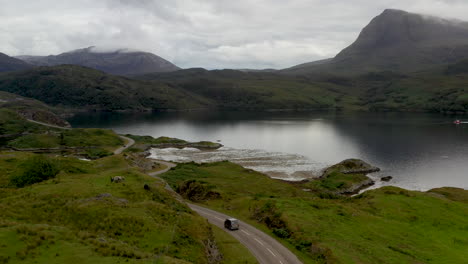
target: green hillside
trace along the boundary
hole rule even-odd
[[[51,67],[40,67],[27,71],[0,74],[0,90],[9,92],[37,99],[52,106],[64,106],[81,110],[124,110],[137,111],[172,108],[177,109],[197,108],[205,106],[208,102],[196,95],[180,89],[170,87],[163,83],[139,81],[111,75],[85,67],[69,65]]]
[[[82,263],[170,263],[174,264],[199,263],[204,264],[257,263],[254,257],[239,242],[222,231],[210,226],[207,221],[193,212],[170,191],[166,190],[166,183],[144,173],[143,162],[138,160],[140,153],[128,153],[112,156],[112,151],[123,145],[122,139],[112,131],[100,129],[63,129],[45,126],[28,121],[10,109],[0,109],[0,211],[0,263],[68,263],[78,261]],[[121,177],[122,182],[110,181],[116,176]],[[79,160],[83,156],[95,160]],[[156,166],[150,166],[150,170],[155,170]]]
[[[217,109],[244,110],[306,110],[329,109],[388,111],[466,112],[468,108],[465,88],[468,83],[468,74],[466,70],[466,61],[412,74],[403,74],[392,72],[373,72],[356,76],[345,76],[326,74],[314,74],[293,76],[266,72],[245,72],[230,70],[221,70],[209,71],[202,69],[191,69],[168,73],[153,74],[141,76],[136,80],[113,76],[92,69],[68,65],[52,67],[43,67],[24,72],[6,73],[0,75],[0,90],[9,92],[41,100],[50,105],[64,107],[78,111],[88,110],[121,111],[181,110],[206,108]]]
[[[5,109],[9,109],[15,112],[25,118],[32,120],[50,124],[59,126],[68,127],[71,125],[67,122],[57,115],[60,113],[60,115],[67,114],[67,110],[62,108],[53,108],[37,100],[20,96],[19,95],[0,91],[0,108]]]
[[[347,76],[327,74],[313,74],[292,76],[273,73],[247,73],[229,70],[218,71],[190,70],[164,74],[147,75],[141,78],[163,81],[190,91],[195,92],[214,101],[222,101],[222,107],[268,109],[339,109],[352,110],[393,111],[450,112],[461,112],[466,113],[468,109],[468,103],[466,99],[468,80],[468,68],[465,60],[454,64],[412,74],[402,74],[394,72],[372,72],[365,74],[353,76]]]
[[[245,73],[238,71],[227,70],[223,71],[208,71],[200,69],[194,69],[159,75],[155,76],[151,75],[141,77],[142,81],[113,76],[94,70],[82,67],[69,65],[51,67],[41,67],[29,71],[4,74],[0,75],[0,90],[34,98],[53,106],[64,106],[78,110],[142,111],[149,110],[214,108],[233,109],[314,109],[333,108],[337,106],[337,102],[344,96],[345,92],[334,89],[334,85],[312,82],[302,78],[288,77],[265,73]],[[351,94],[342,99],[346,102],[355,100]]]
[[[53,158],[60,166],[60,172],[55,178],[29,187],[18,189],[8,186],[8,178],[18,172],[16,166],[34,154],[24,153],[0,152],[0,161],[2,171],[0,175],[0,207],[2,211],[0,218],[0,263],[67,263],[73,261],[88,263],[207,263],[205,244],[213,237],[211,229],[205,220],[193,214],[189,208],[179,202],[164,189],[164,183],[127,166],[126,160],[121,157],[111,157],[93,162],[82,161],[72,158]],[[125,183],[111,183],[110,178],[117,175],[125,177]],[[151,190],[144,190],[144,184],[149,184]]]
[[[338,79],[342,87],[347,89],[358,96],[360,104],[364,109],[382,111],[413,111],[436,112],[455,112],[466,113],[468,110],[467,86],[468,82],[468,71],[465,67],[466,61],[455,64],[409,75],[398,74],[391,72],[370,73],[356,77],[349,78],[343,77]]]
[[[1,134],[0,141],[0,148],[28,151],[40,151],[53,152],[91,158],[96,158],[109,155],[117,148],[124,144],[122,139],[112,131],[103,129],[64,129],[45,126],[28,121],[17,113],[9,109],[0,109],[0,130]]]
[[[161,176],[188,198],[203,205],[239,218],[252,224],[275,236],[295,251],[305,263],[393,263],[397,264],[432,263],[464,263],[468,257],[468,205],[466,201],[468,191],[454,188],[441,188],[426,192],[409,191],[394,187],[386,187],[369,191],[354,197],[330,196],[315,192],[306,192],[301,184],[292,184],[272,179],[264,175],[228,162],[205,164],[182,164]],[[188,183],[190,183],[190,193],[185,192]]]
[[[164,73],[141,76],[140,78],[146,80],[155,80],[167,83],[174,87],[178,87],[185,90],[195,93],[214,102],[216,107],[226,109],[250,109],[262,110],[279,109],[300,110],[323,109],[333,109],[345,104],[351,105],[356,98],[345,90],[336,90],[336,85],[322,82],[317,82],[304,77],[288,76],[265,72],[244,72],[233,70],[217,70],[209,71],[202,69],[190,69],[169,73]]]

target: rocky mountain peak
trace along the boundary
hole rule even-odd
[[[439,65],[454,63],[464,58],[468,58],[468,22],[463,21],[413,13],[395,9],[387,9],[371,20],[369,24],[363,28],[355,42],[340,52],[332,59],[320,64],[308,63],[291,68],[290,72],[300,73],[321,72],[328,72],[340,74],[352,74],[373,71],[387,71],[408,72],[426,69]]]
[[[375,48],[383,49],[390,46],[401,45],[418,45],[431,46],[443,44],[450,45],[460,43],[468,43],[468,23],[465,22],[406,12],[401,10],[390,9],[386,9],[383,13],[373,19],[362,31],[356,41],[350,48],[370,49]]]

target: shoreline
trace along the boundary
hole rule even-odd
[[[64,108],[57,108],[53,111],[60,111],[60,113],[55,113],[65,119],[69,119],[80,114],[94,114],[115,113],[126,114],[149,113],[173,113],[213,111],[226,112],[245,112],[268,113],[282,113],[280,112],[288,113],[327,112],[371,113],[418,113],[437,114],[445,116],[447,115],[451,116],[456,115],[468,116],[468,112],[460,112],[438,111],[419,109],[373,109],[351,109],[338,107],[316,108],[228,108],[212,107],[190,108],[184,108],[176,109],[178,108],[134,109],[108,110],[106,109],[86,109]]]
[[[398,177],[393,176],[392,180],[388,181],[384,181],[381,179],[384,174],[377,174],[382,171],[376,172],[372,170],[365,173],[369,180],[355,185],[348,189],[345,193],[347,195],[353,195],[360,194],[367,191],[389,186],[401,188],[410,191],[414,191],[427,192],[436,188],[458,188],[468,190],[468,188],[458,187],[460,186],[442,185],[438,185],[416,188],[403,184],[398,184]],[[291,174],[289,174],[283,171],[262,171],[242,164],[234,160],[234,161],[228,159],[228,161],[239,165],[245,168],[265,175],[272,179],[282,181],[287,183],[296,184],[301,182],[312,181],[321,177],[317,172],[311,171],[296,171]],[[154,154],[150,151],[154,149],[150,147],[146,152],[146,158],[155,159],[176,163],[183,163],[194,162],[199,164],[206,163],[212,163],[219,161],[215,160],[208,162],[189,160],[191,161],[181,161],[167,160],[160,157],[150,158]],[[291,177],[296,173],[307,174],[312,177]],[[320,169],[321,173],[330,166]],[[208,149],[199,149],[202,151],[211,151]],[[283,175],[287,177],[281,177],[280,175]],[[153,148],[155,149],[162,149],[160,148]]]

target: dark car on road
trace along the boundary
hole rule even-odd
[[[232,230],[238,230],[239,228],[239,222],[238,220],[233,218],[228,218],[230,219],[226,219],[224,223],[224,227],[227,229]]]

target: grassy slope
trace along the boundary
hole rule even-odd
[[[48,130],[41,134],[30,134],[19,137],[9,142],[8,145],[19,149],[30,148],[51,148],[64,146],[67,147],[89,147],[87,146],[103,147],[112,150],[119,146],[123,145],[123,141],[113,132],[109,130],[99,129],[74,129],[72,130],[65,130],[60,132],[55,129],[55,133],[51,132]]]
[[[172,258],[175,263],[186,263],[175,258],[196,263],[206,263],[204,243],[209,233],[206,221],[196,216],[184,205],[175,200],[164,188],[164,183],[130,168],[122,157],[115,156],[92,162],[87,162],[69,158],[58,158],[62,168],[61,174],[55,179],[21,189],[13,189],[5,186],[9,176],[16,171],[20,161],[33,154],[13,152],[2,152],[0,156],[1,167],[5,168],[0,173],[1,184],[0,207],[2,211],[0,218],[0,237],[3,237],[0,254],[4,259],[9,257],[12,263],[32,263],[36,260],[40,263],[64,263],[70,260],[80,260],[86,263],[117,263],[128,259],[132,262],[145,263],[152,263],[159,254]],[[125,183],[112,184],[109,179],[117,174],[126,177]],[[145,183],[151,184],[151,191],[147,191],[142,188]],[[98,197],[103,194],[110,194],[110,196]]]
[[[319,192],[330,191],[331,193],[338,192],[345,190],[349,188],[355,184],[358,184],[369,179],[368,177],[363,174],[345,174],[338,172],[332,172],[325,177],[319,181],[311,181],[300,185],[303,187],[311,190],[312,191]]]
[[[21,173],[24,167],[23,162],[30,157],[37,155],[27,152],[6,152],[0,152],[0,211],[0,263],[67,263],[73,261],[80,261],[84,263],[206,263],[205,242],[210,238],[218,241],[220,253],[224,256],[222,263],[256,263],[252,255],[238,242],[218,229],[213,232],[205,220],[197,216],[187,207],[179,202],[164,188],[165,183],[141,173],[141,170],[131,166],[130,156],[114,156],[89,162],[52,155],[61,169],[60,174],[54,179],[21,189],[12,188],[9,183],[10,177]],[[78,129],[66,130],[51,128],[26,121],[11,110],[1,109],[0,114],[0,129],[8,134],[29,133],[16,139],[8,138],[2,143],[21,147],[92,146],[100,146],[109,149],[122,144],[121,139],[111,131],[99,129]],[[118,175],[126,177],[125,183],[111,185],[110,177]],[[143,184],[150,184],[151,191],[144,190]]]
[[[112,151],[123,144],[122,139],[112,131],[101,129],[74,129],[68,130],[52,128],[29,122],[11,110],[7,109],[0,109],[0,133],[6,135],[15,135],[7,138],[4,138],[0,145],[4,145],[20,149],[37,148],[79,147],[94,147],[108,151]]]
[[[0,152],[0,208],[3,212],[0,216],[0,263],[67,263],[73,261],[88,263],[206,263],[205,242],[209,239],[215,239],[223,258],[222,263],[256,263],[255,258],[237,241],[221,230],[211,228],[204,219],[196,215],[186,206],[176,200],[171,193],[164,189],[165,183],[141,173],[137,170],[129,167],[127,162],[122,156],[114,156],[90,162],[82,161],[72,158],[54,158],[60,163],[61,173],[54,179],[20,189],[11,188],[8,184],[10,176],[20,171],[22,161],[35,154],[20,152]],[[117,175],[126,177],[125,183],[111,183],[109,178]],[[143,184],[148,184],[152,190],[144,190]]]
[[[221,199],[205,201],[204,205],[238,217],[266,230],[266,226],[253,219],[255,211],[264,209],[267,203],[276,208],[276,213],[293,234],[290,239],[286,238],[282,240],[297,251],[305,263],[325,263],[324,258],[330,263],[461,263],[468,258],[468,207],[466,203],[452,201],[438,195],[403,190],[398,188],[390,187],[369,191],[362,195],[352,198],[328,199],[320,199],[316,195],[302,191],[299,187],[271,179],[263,175],[227,162],[199,165],[192,164],[181,165],[161,176],[175,186],[186,180],[195,179],[204,182],[214,190],[221,194]]]
[[[42,126],[34,123],[28,122],[23,118],[13,111],[8,109],[0,109],[0,134],[2,135],[19,134],[24,132],[28,132],[33,133],[44,131],[45,128]]]
[[[19,95],[0,91],[0,108],[4,108],[12,110],[18,113],[24,117],[30,119],[37,121],[56,125],[61,126],[69,126],[69,123],[62,119],[57,116],[56,113],[66,113],[66,109],[54,109],[47,105],[39,101],[33,99],[20,96]]]

